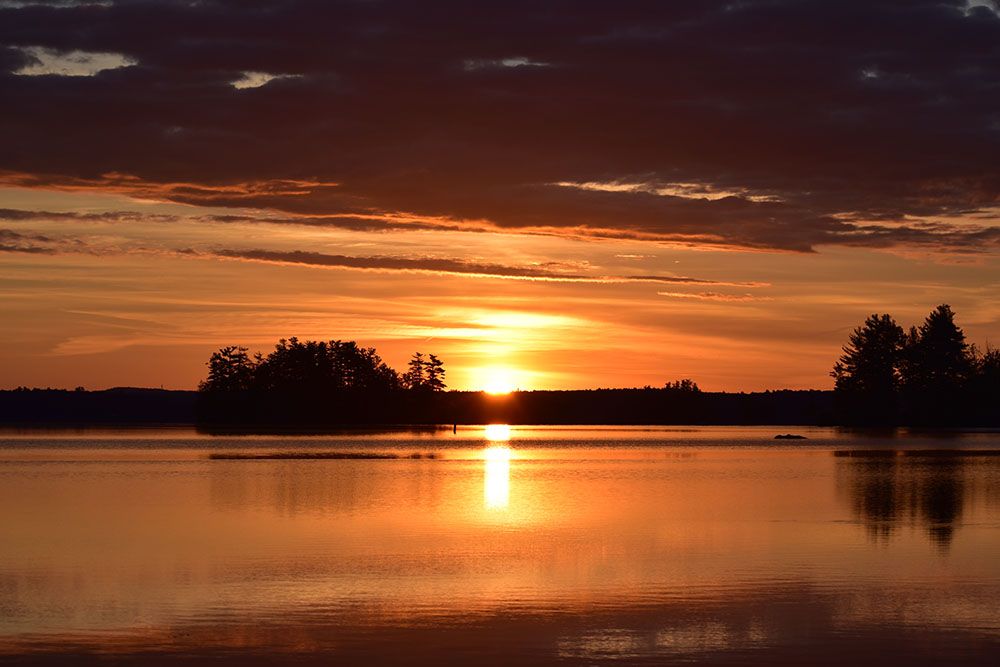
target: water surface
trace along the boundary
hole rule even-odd
[[[961,455],[963,451],[1000,449],[1000,436],[991,433],[878,435],[805,428],[806,441],[773,441],[788,428],[491,428],[301,437],[211,437],[184,430],[0,432],[0,662],[108,661],[153,664],[181,659],[246,664],[315,661],[353,663],[663,663],[689,661],[717,664],[941,664],[995,664],[1000,654],[1000,457]],[[210,459],[217,452],[246,455],[307,454],[312,458]],[[321,458],[346,453],[380,458]],[[856,455],[899,450],[911,455]],[[935,456],[912,455],[914,450],[934,450]]]

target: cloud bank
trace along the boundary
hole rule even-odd
[[[109,3],[0,3],[0,96],[19,102],[0,106],[0,167],[9,185],[111,191],[188,203],[279,211],[291,221],[355,221],[374,227],[407,221],[461,228],[664,241],[694,245],[805,252],[824,245],[885,247],[910,246],[961,253],[994,252],[1000,244],[1000,111],[1000,23],[996,3],[955,0],[781,0],[648,2],[637,1],[433,3],[291,0],[248,3],[225,0],[191,3],[146,0]]]

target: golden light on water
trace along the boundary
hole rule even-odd
[[[491,446],[484,451],[484,501],[486,509],[506,509],[509,503],[510,489],[510,469],[511,451],[509,447],[499,446]]]
[[[510,426],[506,424],[489,424],[485,426],[484,433],[485,439],[492,442],[505,442],[510,440],[511,432]]]

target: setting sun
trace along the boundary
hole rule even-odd
[[[517,389],[515,382],[514,373],[511,369],[505,368],[490,368],[483,370],[483,379],[482,383],[483,391],[490,394],[507,394]]]

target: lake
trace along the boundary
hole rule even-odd
[[[216,664],[549,664],[705,662],[712,664],[997,664],[1000,659],[1000,459],[982,452],[1000,449],[1000,433],[876,434],[796,427],[808,440],[773,440],[789,427],[491,427],[322,436],[214,437],[187,430],[0,431],[0,662],[39,664],[106,662],[145,665],[205,659]]]

